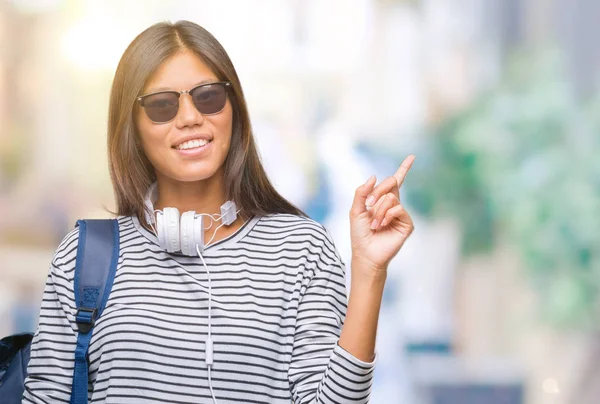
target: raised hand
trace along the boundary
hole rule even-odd
[[[366,183],[357,188],[350,214],[352,253],[353,268],[355,266],[365,273],[355,274],[353,269],[352,276],[363,275],[377,277],[381,276],[385,278],[388,264],[397,253],[414,229],[413,221],[400,202],[400,188],[416,157],[410,155],[404,160],[395,174],[387,178],[377,185],[375,176],[370,177]]]

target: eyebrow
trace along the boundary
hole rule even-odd
[[[154,93],[162,91],[176,91],[172,89],[174,88],[166,87],[153,87],[155,88],[151,88],[144,92],[147,94]],[[212,83],[220,81],[219,80],[215,78],[210,78],[212,79],[205,79],[198,82],[190,88],[194,88],[200,85],[205,84]]]

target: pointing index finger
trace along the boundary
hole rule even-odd
[[[399,168],[394,175],[393,175],[396,180],[398,184],[399,189],[402,185],[406,176],[412,165],[415,159],[415,155],[409,155],[408,157],[404,159]]]

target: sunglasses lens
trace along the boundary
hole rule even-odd
[[[191,94],[194,103],[199,112],[203,114],[214,114],[220,112],[224,107],[226,103],[226,90],[224,86],[219,84],[213,84],[209,85],[204,85],[193,90]]]
[[[144,109],[149,119],[155,122],[166,122],[172,120],[177,115],[179,103],[178,94],[174,93],[160,93],[158,94],[151,95],[145,98],[143,103]]]

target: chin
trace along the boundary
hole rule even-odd
[[[207,180],[213,177],[218,174],[221,170],[214,169],[216,170],[196,170],[184,173],[180,172],[172,172],[165,176],[175,181],[182,182],[197,182]]]

